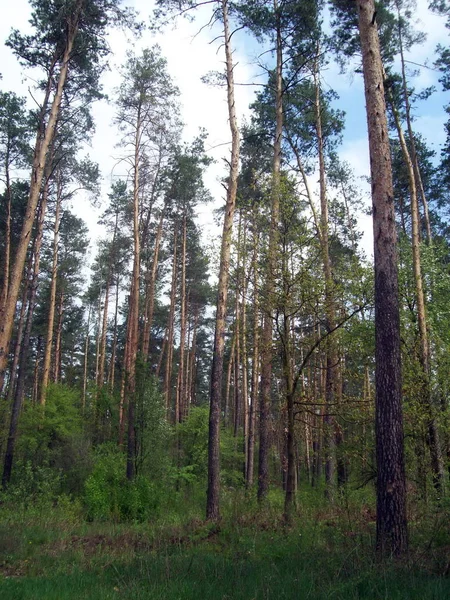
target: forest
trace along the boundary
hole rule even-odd
[[[420,63],[412,59],[429,35],[416,17],[419,9],[449,32],[449,0],[221,0],[154,0],[140,15],[141,2],[128,0],[30,0],[22,29],[10,28],[5,43],[15,64],[1,64],[0,103],[0,596],[6,599],[326,599],[442,599],[450,597],[450,225],[450,46],[440,42]],[[203,52],[217,54],[220,70],[204,73],[203,84],[221,97],[225,142],[217,143],[202,126],[193,136],[182,95],[158,39],[176,35],[185,22],[208,39]],[[342,150],[355,121],[356,107],[341,102],[327,75],[334,68],[336,81],[359,80],[366,128],[361,132],[370,162],[362,175]],[[96,106],[108,106],[113,114],[103,152],[114,158],[114,170],[106,173],[92,143],[100,116]],[[442,127],[422,127],[419,121],[426,106],[442,116]],[[114,41],[119,34],[128,40],[123,63],[116,68]],[[6,69],[19,71],[27,86],[8,90]],[[253,68],[251,80],[241,81],[242,46]],[[246,85],[251,106],[239,106]]]

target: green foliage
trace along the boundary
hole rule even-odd
[[[188,484],[199,483],[204,485],[206,480],[208,460],[208,438],[209,408],[205,406],[191,408],[188,418],[182,423],[177,426],[177,434],[181,451],[179,468],[177,470],[177,477]],[[226,486],[234,487],[243,484],[243,439],[239,437],[234,437],[228,429],[222,429],[220,442],[221,458],[221,481]]]
[[[82,428],[82,421],[79,406],[80,399],[78,391],[61,384],[50,384],[47,391],[45,408],[38,405],[29,405],[24,412],[21,423],[20,442],[20,448],[25,458],[31,461],[33,465],[46,463],[54,464],[70,439],[72,439],[81,434]]]
[[[137,451],[136,456],[136,470],[138,474],[143,474],[158,482],[162,485],[168,470],[170,457],[168,450],[171,432],[165,416],[164,400],[160,391],[158,382],[150,371],[148,364],[138,361],[136,373],[135,418],[135,431]]]
[[[93,471],[87,479],[85,483],[84,501],[86,506],[88,519],[103,520],[109,519],[116,520],[120,519],[120,493],[124,483],[126,458],[122,451],[114,444],[105,444],[98,447],[95,454]]]
[[[421,600],[447,598],[450,592],[450,582],[444,574],[448,563],[448,505],[444,504],[438,514],[419,515],[411,530],[412,548],[408,561],[374,561],[372,553],[375,529],[373,499],[361,491],[354,492],[331,508],[324,498],[321,490],[308,489],[300,493],[302,512],[289,529],[278,520],[283,501],[281,493],[270,497],[273,508],[258,513],[256,505],[242,494],[226,493],[225,514],[220,526],[187,519],[180,505],[181,522],[161,527],[158,523],[132,524],[76,523],[68,506],[66,517],[59,507],[48,514],[35,512],[17,515],[4,510],[0,514],[0,585],[2,596],[6,600],[17,598],[34,600],[85,599],[195,599],[199,598],[244,600],[255,599],[326,600],[374,600],[380,598]]]
[[[61,493],[63,481],[63,475],[61,471],[45,466],[33,465],[30,460],[18,465],[13,472],[13,478],[6,492],[2,493],[0,497],[2,502],[13,505],[17,509],[27,509],[32,506],[38,506],[47,507],[57,500]]]
[[[84,494],[84,501],[88,520],[107,521],[141,521],[155,516],[161,505],[163,496],[160,486],[155,481],[151,481],[148,477],[140,475],[132,482],[127,480],[125,474],[126,456],[115,444],[105,444],[97,447],[92,474],[86,479]]]

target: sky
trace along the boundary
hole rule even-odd
[[[228,172],[223,158],[229,158],[230,138],[225,88],[210,87],[200,79],[210,71],[224,71],[224,52],[219,40],[214,40],[220,33],[220,26],[204,27],[209,21],[210,7],[206,6],[198,11],[194,23],[181,18],[156,36],[147,30],[138,41],[116,30],[108,37],[112,52],[109,63],[110,69],[103,77],[104,90],[113,98],[114,89],[120,82],[118,68],[124,63],[127,50],[139,51],[158,42],[168,63],[168,70],[181,93],[182,117],[185,124],[184,138],[191,141],[202,127],[209,133],[206,145],[209,154],[215,161],[206,174],[206,183],[214,199],[213,203],[199,209],[199,218],[206,243],[216,244],[221,231],[214,222],[213,209],[224,204],[224,190],[219,180]],[[343,75],[336,64],[330,64],[322,74],[323,85],[335,90],[340,96],[335,105],[346,112],[346,126],[340,156],[351,164],[357,177],[362,181],[369,176],[368,142],[362,78],[352,66]],[[30,75],[19,66],[11,51],[2,44],[14,27],[25,33],[29,28],[30,7],[27,0],[15,0],[2,6],[2,19],[0,23],[0,71],[3,77],[0,87],[3,91],[11,90],[32,100],[29,91],[34,86]],[[102,194],[104,201],[113,180],[123,175],[114,157],[119,153],[113,149],[119,137],[113,122],[115,111],[112,102],[102,101],[93,106],[96,128],[91,145],[87,150],[92,158],[99,163],[103,177]],[[413,63],[424,64],[428,61],[429,68],[422,68],[415,74],[410,73],[410,82],[419,89],[431,85],[438,85],[438,73],[433,69],[434,49],[438,43],[447,44],[448,34],[443,19],[429,13],[426,0],[418,0],[414,16],[417,21],[417,27],[427,33],[426,43],[413,49],[406,58]],[[236,82],[240,84],[236,88],[236,104],[240,123],[250,114],[248,108],[258,87],[251,84],[262,82],[254,60],[260,50],[250,36],[240,34],[233,37]],[[444,124],[446,117],[443,106],[450,102],[448,95],[440,91],[415,108],[415,130],[423,134],[437,153],[444,140]],[[95,247],[95,241],[104,234],[97,222],[101,209],[94,209],[83,195],[78,195],[73,204],[73,211],[87,221],[91,237],[91,260]],[[371,218],[361,214],[358,223],[364,234],[362,244],[367,256],[372,254]],[[125,4],[134,6],[143,21],[150,23],[152,4],[147,0],[134,0]],[[312,187],[317,187],[313,176]]]

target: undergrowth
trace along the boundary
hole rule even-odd
[[[387,560],[378,563],[374,553],[375,517],[372,495],[366,491],[339,494],[331,507],[323,498],[322,490],[310,490],[299,493],[297,513],[291,526],[286,526],[282,519],[282,494],[273,491],[262,510],[250,494],[228,490],[222,497],[222,519],[218,524],[203,521],[204,495],[197,491],[177,492],[152,521],[111,522],[86,520],[82,505],[64,498],[57,502],[20,507],[3,504],[0,508],[0,596],[3,600],[102,599],[234,599],[239,600],[318,599],[444,599],[450,597],[449,558],[450,539],[448,506],[441,506],[428,510],[417,508],[410,516],[411,553],[401,561]]]

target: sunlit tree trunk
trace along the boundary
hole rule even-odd
[[[213,358],[211,378],[208,456],[208,477],[206,515],[207,519],[216,520],[220,517],[219,499],[220,487],[220,418],[225,335],[225,322],[227,302],[231,239],[237,189],[239,161],[239,132],[236,113],[234,90],[234,69],[231,45],[231,32],[229,27],[228,6],[228,0],[221,0],[224,34],[228,111],[232,142],[230,169],[227,192],[220,258],[218,290],[216,313]]]
[[[40,114],[40,123],[36,141],[32,170],[28,203],[11,273],[8,295],[3,311],[0,315],[0,390],[3,386],[3,382],[14,319],[14,315],[29,243],[33,226],[49,148],[54,136],[57,121],[60,110],[63,91],[66,81],[73,44],[78,30],[78,21],[83,0],[79,0],[75,5],[71,22],[67,29],[67,38],[62,59],[56,88],[47,122],[43,125],[52,87],[52,76],[48,78],[44,102]]]

